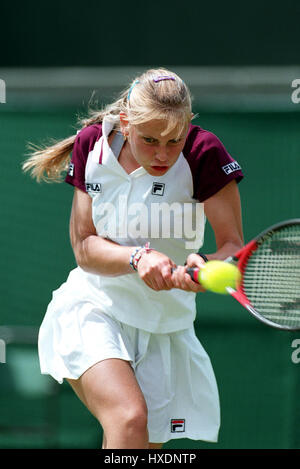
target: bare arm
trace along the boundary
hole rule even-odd
[[[122,246],[110,240],[98,236],[92,220],[92,201],[89,195],[79,189],[75,188],[70,223],[70,234],[71,242],[77,263],[82,269],[90,273],[108,276],[118,276],[126,274],[133,273],[130,263],[130,257],[135,248],[134,246]],[[176,266],[166,255],[153,250],[150,254],[144,255],[139,264],[138,273],[144,282],[151,288],[156,290],[165,289],[171,289],[173,286],[171,280],[171,268]]]
[[[89,195],[79,189],[75,188],[72,207],[70,223],[70,236],[72,246],[77,263],[82,269],[88,272],[101,275],[115,276],[126,274],[133,272],[129,264],[130,257],[134,247],[121,246],[107,239],[103,238],[97,235],[92,219],[92,201]]]
[[[232,181],[222,189],[204,202],[204,208],[207,218],[211,225],[215,235],[217,250],[214,254],[207,255],[208,259],[218,259],[223,260],[232,255],[243,246],[244,241],[243,236],[241,206],[240,197],[238,187],[236,182]]]
[[[243,246],[243,241],[242,222],[240,196],[236,182],[232,181],[222,189],[204,202],[205,213],[211,225],[215,235],[217,250],[214,254],[205,254],[209,260],[218,259],[223,260],[232,255]],[[187,259],[187,266],[185,267],[179,267],[173,275],[173,281],[176,288],[181,288],[188,291],[205,291],[202,287],[194,283],[186,272],[187,267],[199,267],[203,266],[204,260],[196,254],[190,254]]]

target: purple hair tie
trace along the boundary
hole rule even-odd
[[[175,81],[175,78],[173,76],[167,75],[161,75],[163,76],[158,76],[158,77],[153,79],[153,80],[155,83],[165,80],[171,80]]]

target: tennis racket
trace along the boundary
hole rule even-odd
[[[267,325],[284,330],[300,330],[300,219],[291,219],[272,226],[264,231],[247,244],[233,256],[226,259],[225,262],[232,263],[238,267],[242,277],[236,289],[227,286],[228,293],[232,296],[254,316]],[[197,269],[186,269],[194,281],[197,276]]]

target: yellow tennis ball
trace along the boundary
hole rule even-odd
[[[234,265],[227,262],[216,260],[211,260],[206,263],[200,270],[198,275],[199,281],[203,286],[207,290],[209,290],[215,293],[228,294],[226,287],[230,287],[236,289],[241,277],[239,269]]]

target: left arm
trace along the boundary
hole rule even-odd
[[[217,251],[212,254],[206,254],[208,260],[218,259],[223,260],[232,255],[243,246],[243,238],[242,221],[240,197],[237,183],[233,180],[212,196],[204,201],[204,208],[207,218],[213,229],[216,241]],[[180,288],[189,291],[199,292],[205,290],[199,285],[195,284],[186,272],[187,267],[200,267],[204,264],[204,260],[196,254],[190,254],[187,259],[187,263],[186,267],[180,266],[173,275],[173,279],[175,288]]]
[[[214,259],[223,260],[232,255],[242,247],[244,242],[242,225],[241,202],[237,183],[233,180],[218,192],[204,202],[204,207],[205,213],[215,235],[217,250],[215,253],[206,255],[209,260]]]

